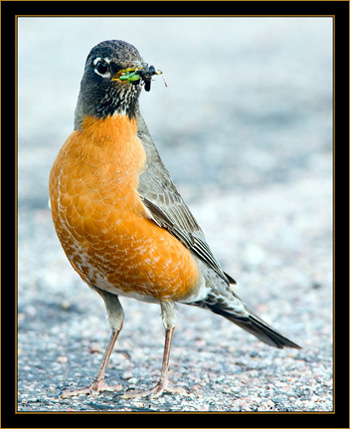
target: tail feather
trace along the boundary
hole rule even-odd
[[[208,300],[195,303],[194,305],[198,305],[209,309],[215,313],[220,315],[226,318],[267,344],[274,347],[281,348],[287,347],[301,349],[301,347],[284,336],[271,327],[258,316],[251,311],[247,309],[235,293],[234,297],[240,305],[240,311],[235,310],[235,305],[230,306],[227,302],[220,299],[214,300],[212,298]]]
[[[230,317],[224,314],[222,315],[232,321],[240,327],[257,337],[258,339],[271,346],[279,348],[289,347],[292,348],[301,349],[301,347],[284,336],[271,327],[260,319],[255,316],[250,314],[247,319]]]

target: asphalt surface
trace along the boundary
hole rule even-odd
[[[331,18],[209,18],[160,18],[21,18],[19,22],[19,108],[18,331],[18,411],[175,411],[333,411],[332,290],[332,32]],[[72,129],[74,109],[85,59],[91,47],[104,39],[119,38],[135,45],[147,61],[163,71],[167,88],[159,77],[153,82],[151,92],[141,95],[141,109],[164,162],[207,236],[209,243],[226,271],[238,281],[237,292],[264,319],[304,348],[300,350],[270,348],[219,316],[197,308],[180,306],[171,355],[169,379],[189,393],[182,395],[164,395],[157,399],[125,400],[112,393],[61,400],[58,395],[63,388],[89,385],[98,369],[109,333],[102,300],[87,287],[69,265],[56,237],[48,207],[48,175],[58,150]],[[159,377],[164,339],[159,307],[125,298],[121,300],[126,315],[123,329],[107,370],[107,382],[120,384],[122,389],[151,387]]]

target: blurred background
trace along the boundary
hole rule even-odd
[[[52,399],[59,389],[72,382],[93,377],[102,353],[87,353],[92,342],[102,348],[109,334],[102,301],[84,285],[66,260],[54,231],[48,207],[48,175],[56,155],[73,128],[74,111],[86,57],[93,46],[106,39],[122,39],[136,46],[146,62],[162,70],[167,87],[160,76],[155,78],[150,92],[141,94],[141,110],[164,162],[189,206],[204,230],[211,246],[226,271],[238,281],[238,293],[267,320],[304,347],[294,369],[302,391],[273,404],[270,409],[331,410],[332,358],[332,19],[327,17],[263,18],[234,17],[224,18],[37,18],[23,17],[18,19],[18,242],[19,405],[21,409],[50,409],[65,406]],[[269,350],[224,320],[198,309],[180,307],[178,332],[173,341],[180,351],[199,338],[214,354],[209,358],[216,360],[218,347],[214,329],[223,332],[221,344],[238,360],[244,358],[241,344],[268,355]],[[126,318],[120,348],[140,347],[143,354],[134,371],[151,359],[146,353],[158,349],[161,357],[163,339],[158,307],[124,299]],[[157,372],[161,363],[152,358],[147,368]],[[211,385],[211,392],[202,391],[204,396],[218,393]],[[252,406],[235,403],[232,409]],[[86,373],[78,366],[83,358]],[[199,357],[193,356],[192,369]],[[265,398],[261,390],[255,397]],[[46,376],[48,369],[52,375],[49,381]],[[43,399],[51,390],[52,398]],[[133,377],[142,380],[142,372]]]

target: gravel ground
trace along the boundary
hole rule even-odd
[[[270,19],[230,18],[224,19],[22,18],[19,24],[19,234],[18,330],[18,411],[333,411],[332,303],[332,103],[331,20],[326,18]],[[59,392],[67,386],[86,386],[96,374],[109,333],[102,300],[85,285],[71,268],[56,237],[47,205],[49,171],[59,148],[71,131],[75,104],[84,61],[89,49],[99,41],[118,37],[134,44],[148,61],[163,70],[168,87],[158,78],[149,94],[142,94],[141,109],[164,161],[206,234],[209,242],[225,270],[238,281],[237,293],[268,322],[302,346],[302,350],[276,350],[265,345],[219,316],[197,308],[179,306],[178,323],[174,337],[169,374],[170,380],[189,391],[186,395],[165,395],[153,400],[123,400],[117,395],[107,392],[97,397],[58,399]],[[120,384],[124,388],[149,388],[159,377],[164,337],[159,307],[127,299],[121,299],[126,315],[123,329],[107,370],[107,382]],[[73,30],[81,37],[71,37]]]

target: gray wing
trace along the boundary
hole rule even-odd
[[[180,195],[170,175],[162,162],[144,121],[139,111],[137,116],[138,126],[138,136],[142,141],[145,148],[147,159],[147,167],[139,178],[138,192],[145,205],[150,212],[157,225],[167,230],[195,255],[202,260],[227,282],[232,283],[236,282],[223,271],[219,263],[213,254],[207,242],[204,234],[197,222]]]

